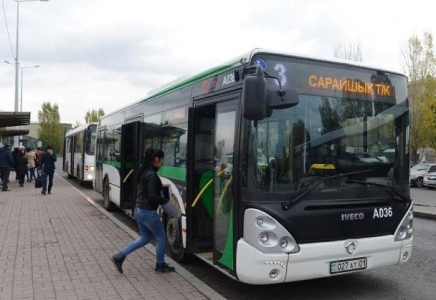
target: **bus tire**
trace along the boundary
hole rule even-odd
[[[183,246],[181,230],[180,223],[179,219],[173,218],[169,218],[165,213],[166,225],[167,247],[167,252],[169,256],[177,262],[186,262],[190,260],[191,256],[185,253],[186,249]]]
[[[68,179],[73,179],[74,177],[74,176],[68,173],[67,176]]]
[[[109,186],[109,182],[108,180],[104,180],[103,187],[103,192],[104,208],[108,211],[113,211],[117,208],[116,207],[114,203],[110,201],[109,192],[110,187]]]

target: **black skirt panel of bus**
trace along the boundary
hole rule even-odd
[[[337,198],[334,194],[330,195],[329,199],[320,200],[319,193],[315,193],[308,197],[293,205],[289,209],[284,209],[282,203],[278,202],[248,202],[246,208],[254,208],[265,212],[275,219],[289,231],[298,243],[307,243],[380,236],[385,235],[393,235],[411,204],[411,202],[407,202],[396,198],[386,197],[351,198]]]

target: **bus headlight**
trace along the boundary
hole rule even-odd
[[[266,243],[268,242],[269,238],[268,233],[266,232],[262,233],[261,233],[260,237],[260,241],[265,244]]]
[[[276,235],[272,232],[261,232],[259,236],[259,238],[261,246],[266,247],[273,247],[277,245],[278,243],[278,239]]]
[[[407,233],[407,231],[405,227],[403,226],[402,226],[398,229],[396,237],[400,240],[402,240],[406,237]]]
[[[408,239],[412,237],[413,235],[413,205],[411,205],[411,206],[398,227],[395,233],[395,237],[394,240],[396,241],[400,241]]]
[[[282,252],[291,253],[295,253],[299,251],[299,248],[295,240],[292,236],[282,225],[269,215],[259,210],[250,208],[245,211],[244,220],[244,234],[243,236],[246,242],[250,244],[254,247],[263,252],[270,253],[278,253]]]
[[[92,166],[89,168],[89,171],[94,172],[95,168],[96,167]]]

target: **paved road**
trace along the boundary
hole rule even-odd
[[[407,264],[400,266],[374,270],[343,276],[276,285],[267,287],[242,284],[231,279],[201,261],[195,261],[182,265],[200,279],[226,298],[231,300],[266,299],[270,298],[291,299],[435,299],[434,293],[436,284],[436,262],[434,258],[434,250],[436,246],[436,240],[435,221],[416,218],[414,223],[415,231],[413,253],[411,261]],[[416,203],[427,205],[435,205],[436,199],[436,191],[419,188],[411,188],[411,194]],[[90,187],[81,187],[75,182],[70,180],[73,184],[98,203],[102,204],[102,197]],[[130,227],[136,230],[135,222],[121,212],[115,212],[114,215]]]
[[[435,206],[436,208],[436,189],[432,189],[422,188],[411,187],[411,195],[414,202],[414,203],[419,204],[431,206]]]

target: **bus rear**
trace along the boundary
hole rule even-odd
[[[240,161],[241,203],[239,207],[240,235],[236,247],[236,273],[239,280],[254,284],[268,284],[331,276],[375,268],[401,264],[410,260],[413,237],[413,216],[409,185],[409,121],[406,78],[400,74],[347,64],[262,53],[258,53],[253,56],[251,65],[259,67],[272,78],[266,78],[268,93],[277,89],[292,90],[298,94],[298,104],[289,107],[285,105],[268,108],[264,117],[246,115],[243,151]]]

